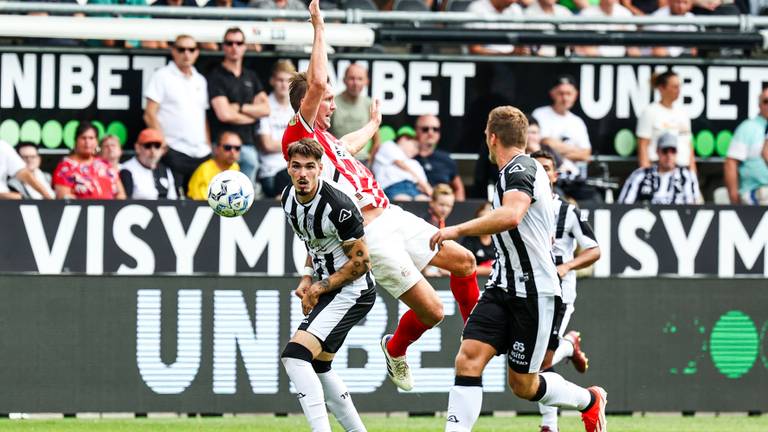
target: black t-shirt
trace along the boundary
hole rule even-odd
[[[449,184],[457,174],[457,167],[455,161],[453,161],[448,153],[436,149],[431,155],[426,157],[418,156],[414,158],[422,165],[430,185],[434,185],[442,183]]]
[[[237,77],[230,71],[224,68],[222,64],[217,64],[211,71],[207,77],[209,98],[212,99],[219,96],[225,96],[230,103],[248,104],[252,103],[255,95],[265,90],[256,73],[243,67],[241,75]],[[244,125],[226,124],[219,121],[212,106],[209,111],[209,118],[211,130],[211,138],[215,141],[223,131],[232,131],[238,134],[245,145],[254,145],[256,141],[256,129],[259,124],[259,120],[252,124]]]
[[[492,240],[488,246],[482,244],[479,237],[466,237],[461,241],[461,245],[472,252],[478,265],[491,260],[495,259],[495,251]]]

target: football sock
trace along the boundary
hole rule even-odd
[[[471,431],[481,412],[483,392],[482,383],[482,377],[474,377],[456,376],[454,385],[449,392],[449,401],[446,421],[445,432],[466,432]]]
[[[402,317],[392,337],[387,344],[387,350],[390,356],[397,357],[404,356],[409,345],[419,339],[423,333],[427,331],[431,327],[421,322],[413,310],[408,310]]]
[[[319,361],[315,360],[312,364],[315,371],[320,380],[325,395],[326,405],[331,412],[346,432],[366,432],[366,429],[354,405],[346,385],[334,370],[331,370],[331,361]]]
[[[552,432],[557,432],[558,416],[558,408],[556,407],[549,406],[539,403],[538,405],[540,413],[542,414],[541,426],[548,426]]]
[[[480,293],[477,278],[477,272],[475,271],[472,275],[462,277],[451,274],[450,277],[450,288],[455,299],[458,304],[464,322],[465,322],[478,301]]]
[[[323,388],[320,381],[311,364],[312,358],[311,352],[305,347],[290,341],[282,353],[281,360],[291,381],[294,385],[299,402],[313,432],[331,432],[331,429],[325,404]]]
[[[553,367],[564,359],[573,356],[573,344],[566,339],[560,338],[559,340],[559,344],[553,355],[552,363]]]
[[[592,399],[592,395],[588,390],[567,381],[558,374],[553,372],[544,372],[539,374],[540,383],[539,390],[533,400],[549,406],[582,410],[588,407]]]

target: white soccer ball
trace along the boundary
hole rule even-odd
[[[241,172],[232,170],[226,170],[215,176],[210,182],[207,195],[209,204],[215,213],[224,217],[232,217],[241,216],[247,212],[253,203],[254,197],[254,188],[249,178]]]

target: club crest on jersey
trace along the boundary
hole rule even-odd
[[[340,212],[339,219],[339,223],[341,223],[350,218],[352,215],[351,211],[350,211],[346,209],[342,209]]]
[[[293,116],[289,122],[289,126],[292,126],[296,124],[297,122],[297,118],[295,115],[294,118]]]
[[[510,174],[517,172],[521,172],[525,171],[525,169],[522,165],[518,164],[514,164],[508,171],[509,175]]]

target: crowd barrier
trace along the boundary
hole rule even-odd
[[[0,277],[0,352],[1,412],[95,412],[276,413],[300,411],[279,361],[280,351],[303,317],[298,299],[292,294],[297,278],[241,277],[42,276],[4,275]],[[559,372],[580,385],[602,384],[609,392],[609,411],[765,411],[768,406],[767,293],[764,280],[668,279],[589,279],[580,281],[575,314],[570,327],[581,331],[591,365],[586,375],[578,375],[568,363],[558,366]],[[445,305],[446,320],[409,349],[409,361],[417,384],[411,393],[400,392],[388,381],[379,341],[384,332],[392,332],[404,307],[382,291],[364,322],[352,329],[333,366],[346,381],[360,412],[445,412],[449,390],[453,382],[453,360],[458,349],[461,320],[445,279],[432,279]],[[516,399],[506,387],[505,357],[495,357],[484,376],[484,411],[535,412],[535,405]]]

